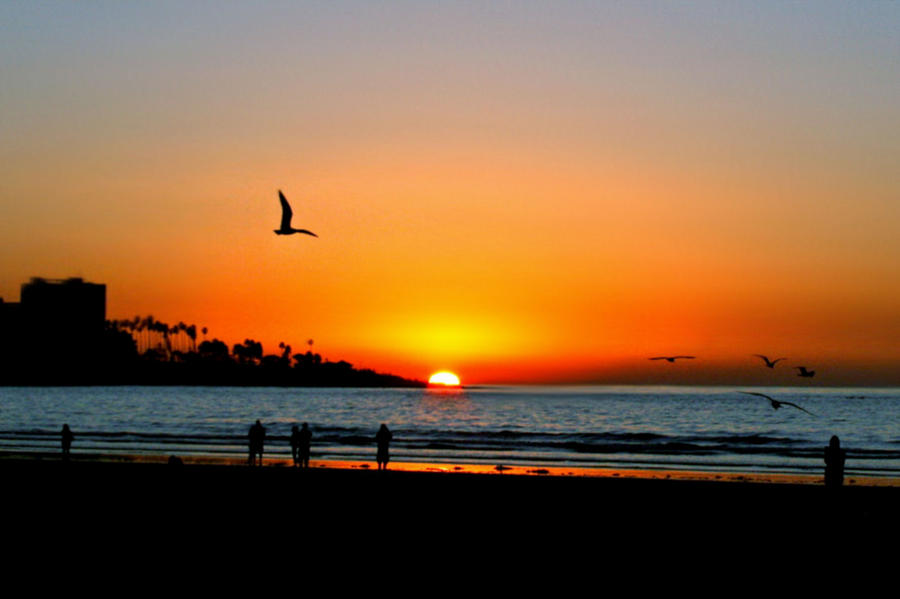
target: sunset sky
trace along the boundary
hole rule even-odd
[[[0,298],[18,302],[20,285],[33,276],[82,278],[107,285],[109,319],[151,314],[162,321],[195,323],[230,345],[251,336],[273,353],[281,340],[305,352],[307,338],[327,358],[421,379],[446,368],[468,382],[715,382],[804,383],[790,367],[803,364],[818,370],[816,384],[900,384],[900,3],[434,2],[2,2],[0,11]],[[295,224],[320,235],[277,237],[279,188],[293,204]],[[790,358],[773,372],[763,368],[753,353]],[[646,358],[675,353],[699,356],[674,365]]]

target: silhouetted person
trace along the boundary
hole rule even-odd
[[[392,434],[389,430],[386,425],[382,423],[375,437],[377,445],[377,450],[376,461],[378,466],[378,470],[386,470],[389,459],[389,445],[392,438]]]
[[[74,436],[69,427],[68,424],[64,424],[61,431],[62,455],[63,461],[68,461],[70,456],[70,451]]]
[[[309,468],[310,452],[312,434],[306,422],[304,422],[299,432],[299,458],[302,468]]]
[[[259,419],[250,427],[248,436],[249,452],[249,457],[248,461],[249,465],[253,466],[258,455],[258,465],[262,467],[263,457],[263,451],[266,432]]]
[[[839,438],[835,435],[831,437],[829,445],[825,449],[824,455],[825,467],[825,483],[827,487],[839,487],[843,485],[844,470],[846,451],[841,449]]]
[[[299,453],[300,443],[300,431],[297,425],[293,425],[291,429],[291,434],[290,441],[293,464],[294,468],[300,465]]]

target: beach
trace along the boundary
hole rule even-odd
[[[680,554],[683,546],[715,553],[790,537],[796,543],[877,536],[898,525],[900,455],[893,434],[900,401],[896,390],[776,390],[820,414],[815,420],[800,412],[783,414],[727,389],[685,388],[474,388],[449,396],[414,390],[125,387],[59,388],[5,388],[5,430],[0,433],[0,479],[4,484],[3,514],[25,527],[13,533],[22,555],[41,554],[56,543],[73,555],[188,564],[207,554],[230,563],[252,551],[260,562],[298,552],[332,563],[397,563],[443,555],[447,564],[479,558],[490,564],[500,555],[559,560],[559,571],[571,571],[575,560],[592,561],[596,552],[617,554],[653,549],[663,555]],[[824,444],[837,432],[848,448],[845,486],[835,491],[824,487]],[[290,426],[308,421],[313,432],[311,469],[302,472],[290,466]],[[248,426],[258,418],[267,428],[264,467],[246,466]],[[389,471],[376,471],[374,437],[378,422],[387,422],[394,434]],[[70,463],[60,460],[60,423],[69,423],[74,434]],[[171,454],[181,459],[181,467],[168,464]]]
[[[80,535],[164,534],[176,538],[190,530],[206,543],[221,537],[233,543],[256,530],[273,539],[299,532],[331,541],[385,534],[393,538],[426,537],[436,539],[491,538],[510,546],[535,534],[554,542],[569,543],[584,535],[684,534],[718,536],[731,529],[754,535],[789,530],[851,533],[898,522],[900,487],[895,479],[853,481],[834,491],[812,477],[780,477],[656,470],[650,471],[562,472],[531,468],[501,470],[461,465],[396,463],[386,472],[376,472],[374,463],[313,463],[309,470],[294,469],[279,459],[253,469],[234,459],[186,459],[179,465],[168,464],[168,456],[74,456],[68,464],[52,454],[6,454],[0,460],[0,474],[7,485],[7,511],[39,523],[45,533],[64,530]]]

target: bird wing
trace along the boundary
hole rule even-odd
[[[668,359],[665,357],[652,357],[647,359],[651,360],[661,360]]]
[[[280,203],[282,208],[282,212],[281,229],[285,230],[290,228],[292,216],[292,210],[285,197],[279,189],[279,195]]]
[[[813,413],[794,403],[785,401],[780,402],[780,403],[794,407],[811,415],[816,416]]]
[[[739,391],[740,393],[757,396],[765,398],[770,401],[773,402],[777,402],[777,400],[775,400],[769,396],[761,393],[755,392],[749,392]]]
[[[773,366],[774,365],[776,364],[780,361],[782,361],[786,359],[787,358],[779,358],[772,361]]]
[[[314,237],[318,237],[316,234],[308,230],[302,229],[294,229],[293,232],[298,233],[306,234],[310,235]]]
[[[767,395],[761,393],[753,392],[749,392],[739,391],[740,393],[762,397],[767,399],[772,402],[776,409],[779,405],[788,405],[794,407],[811,415],[815,416],[816,415],[796,404],[791,402],[775,400]]]
[[[768,357],[760,354],[753,354],[753,356],[758,357],[762,359],[767,363],[769,362]]]
[[[679,359],[695,359],[695,356],[681,355],[677,356],[675,356],[672,358]]]

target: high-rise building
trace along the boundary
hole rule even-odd
[[[106,286],[102,284],[87,283],[80,278],[71,278],[63,280],[52,280],[35,277],[21,287],[21,315],[30,330],[30,336],[56,341],[64,345],[78,344],[78,338],[83,343],[101,336],[105,325],[106,315]]]
[[[103,341],[106,317],[106,285],[86,282],[79,278],[55,280],[34,277],[21,287],[20,303],[0,302],[0,362],[6,370],[24,369],[32,372],[38,369],[79,369],[88,364]]]

